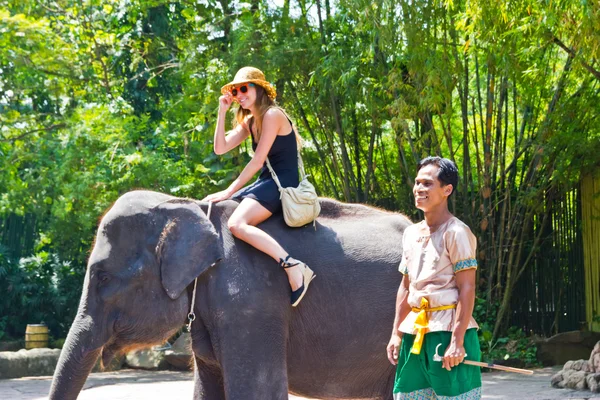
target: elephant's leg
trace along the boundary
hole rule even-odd
[[[223,379],[220,370],[215,366],[205,363],[195,356],[194,381],[194,400],[225,400],[225,395],[223,385]]]
[[[288,382],[286,360],[287,346],[286,348],[287,336],[284,332],[284,323],[280,320],[266,320],[256,317],[257,322],[237,325],[235,331],[231,329],[226,330],[229,334],[222,336],[222,341],[219,347],[219,358],[223,374],[226,399],[263,400],[288,400]]]
[[[226,399],[263,400],[267,399],[272,400],[286,400],[289,398],[287,373],[284,354],[272,354],[269,360],[265,360],[265,355],[263,350],[262,354],[250,352],[246,353],[240,355],[239,362],[234,365],[228,364],[224,373]]]

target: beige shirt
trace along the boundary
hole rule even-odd
[[[467,225],[455,217],[452,217],[430,235],[425,221],[412,225],[405,230],[403,237],[403,255],[399,270],[410,278],[408,304],[419,309],[422,296],[427,299],[431,308],[454,304],[458,303],[458,289],[456,283],[455,274],[465,270],[477,268],[476,253],[476,239]],[[456,309],[428,312],[429,326],[428,331],[453,331]],[[399,331],[411,334],[416,334],[414,327],[418,312],[410,312],[400,325]],[[468,328],[479,328],[475,320],[471,317]]]

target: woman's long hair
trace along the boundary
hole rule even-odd
[[[254,120],[257,144],[260,139],[262,130],[262,119],[267,110],[274,107],[280,109],[292,122],[293,131],[296,136],[296,140],[298,145],[298,149],[301,149],[302,145],[302,139],[297,130],[296,126],[286,112],[282,108],[278,106],[276,102],[268,96],[266,92],[262,86],[255,84],[254,86],[256,90],[256,98],[255,102],[258,110],[258,117]],[[250,110],[238,106],[236,113],[236,120],[237,124],[242,124],[247,116],[251,115]]]

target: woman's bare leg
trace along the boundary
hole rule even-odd
[[[265,232],[255,226],[270,217],[273,214],[263,206],[256,200],[249,198],[244,198],[240,204],[230,217],[228,221],[228,226],[233,235],[239,239],[244,241],[259,250],[269,255],[278,263],[280,259],[284,259],[289,255],[278,242]],[[293,291],[297,289],[303,284],[303,276],[299,266],[284,269],[288,276],[288,280]]]

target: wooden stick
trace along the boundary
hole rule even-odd
[[[521,374],[532,375],[534,372],[531,370],[522,369],[510,367],[489,363],[475,361],[469,360],[464,360],[463,363],[465,364],[482,367],[493,369],[501,370],[509,372],[519,373]]]
[[[469,360],[463,359],[464,364],[494,369],[523,374],[530,375],[534,374],[532,370],[528,370],[510,367],[495,364]],[[443,362],[443,357],[438,354],[438,349],[441,345],[441,343],[436,346],[436,350],[433,356],[433,361],[438,362]],[[466,353],[464,356],[467,357]]]

